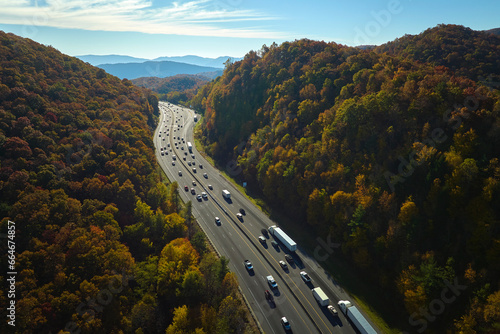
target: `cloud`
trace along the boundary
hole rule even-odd
[[[19,0],[15,2],[11,0],[0,0],[0,23],[34,26],[50,26],[48,27],[121,32],[126,31],[156,34],[169,34],[199,36],[253,38],[279,38],[284,37],[282,33],[269,30],[258,25],[276,19],[258,11],[240,8],[243,0],[202,0],[180,1],[162,1],[161,6],[149,0]]]

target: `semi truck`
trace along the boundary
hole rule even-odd
[[[318,287],[311,290],[314,296],[318,302],[321,306],[328,306],[329,304],[329,299],[328,297],[320,287]]]
[[[230,199],[231,195],[229,191],[224,189],[223,191],[222,189],[222,194],[224,198],[229,199]]]
[[[377,333],[374,329],[368,322],[361,313],[356,307],[357,306],[352,305],[350,301],[344,300],[338,301],[338,305],[343,314],[349,319],[358,330],[362,334],[375,334]]]
[[[288,250],[292,251],[292,252],[296,250],[297,248],[297,244],[282,230],[278,227],[274,225],[268,228],[270,234],[274,236],[286,246]]]
[[[188,151],[191,153],[192,153],[192,144],[189,142],[187,142]]]

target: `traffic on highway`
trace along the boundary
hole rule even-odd
[[[243,296],[262,332],[269,333],[356,333],[355,327],[361,333],[376,333],[365,314],[353,305],[356,310],[356,316],[364,318],[365,322],[351,318],[348,306],[354,302],[329,274],[324,271],[314,257],[304,252],[287,233],[254,205],[226,179],[197,151],[193,135],[194,126],[201,117],[192,110],[166,102],[159,102],[160,116],[159,123],[154,135],[157,160],[169,179],[178,183],[180,196],[186,202],[191,201],[193,214],[219,255],[228,258],[230,270],[236,273]],[[338,301],[342,301],[343,309],[339,308]]]

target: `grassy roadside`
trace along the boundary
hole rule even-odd
[[[360,308],[367,313],[371,320],[378,328],[383,333],[397,334],[402,331],[390,327],[383,318],[381,314],[388,316],[394,314],[393,305],[385,300],[380,300],[380,291],[374,290],[370,284],[364,280],[362,275],[355,271],[349,263],[340,255],[340,250],[331,254],[327,260],[320,263],[323,269],[332,276],[339,285],[346,290]],[[209,156],[205,153],[205,148],[195,135],[195,143],[196,148],[204,157],[211,164],[220,170],[222,175],[228,180],[244,195],[274,221],[279,224],[286,225],[289,233],[308,254],[314,254],[314,250],[318,247],[318,237],[312,229],[303,230],[303,225],[296,221],[291,220],[282,214],[273,210],[267,206],[263,199],[251,195],[239,182],[230,175]],[[199,121],[195,128],[195,134],[199,129],[201,122]]]

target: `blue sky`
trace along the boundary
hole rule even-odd
[[[265,0],[181,0],[174,1],[158,0],[0,0],[0,30],[16,34],[56,48],[69,55],[100,54],[120,54],[151,59],[162,56],[198,55],[208,57],[227,56],[242,57],[250,50],[259,50],[262,46],[305,38],[335,42],[352,46],[362,44],[381,44],[406,34],[417,34],[440,23],[464,25],[476,30],[482,30],[500,27],[500,1],[428,0],[315,0],[305,1],[293,0],[281,1]]]

